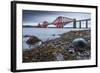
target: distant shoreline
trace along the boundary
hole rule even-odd
[[[83,27],[79,28],[79,27],[74,28],[72,27],[62,27],[64,28],[59,28],[60,29],[67,28],[71,29],[69,28],[74,29],[90,29],[92,28],[87,28]],[[25,28],[43,28],[41,27],[35,26],[34,26],[25,25],[21,27]],[[58,27],[46,27],[49,28],[56,28]]]

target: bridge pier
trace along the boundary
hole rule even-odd
[[[81,21],[79,21],[79,28],[81,28]]]
[[[76,28],[76,19],[74,19],[73,22],[73,28]]]
[[[86,28],[88,28],[88,20],[86,20]]]

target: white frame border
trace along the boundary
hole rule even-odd
[[[96,29],[93,27],[96,27],[96,23],[95,25],[96,19],[96,15],[95,17],[96,13],[96,9],[90,8],[74,7],[69,6],[71,7],[69,7],[65,6],[67,7],[63,6],[53,6],[37,5],[32,4],[34,5],[29,4],[31,5],[25,4],[17,4],[16,8],[17,7],[16,13],[17,13],[16,19],[17,18],[16,24],[17,28],[17,38],[16,38],[17,40],[16,47],[17,45],[16,50],[16,62],[17,70],[28,69],[34,69],[45,68],[60,67],[68,67],[79,66],[92,65],[96,65],[96,43],[95,45],[96,41]],[[74,11],[79,12],[87,12],[91,13],[91,18],[92,16],[91,21],[92,24],[91,25],[91,47],[92,45],[91,52],[91,60],[82,60],[78,61],[80,60],[76,61],[67,61],[51,62],[47,62],[31,63],[22,63],[22,48],[21,50],[22,46],[22,40],[21,42],[22,38],[22,32],[21,34],[22,30],[22,11],[23,9],[26,10],[24,9],[29,10],[48,10],[49,8],[49,11],[56,11],[54,10],[59,11],[69,11],[73,12],[71,11],[76,12]]]

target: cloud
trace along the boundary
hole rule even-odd
[[[61,16],[70,18],[74,19],[74,18],[78,20],[81,19],[86,19],[91,18],[91,14],[90,13],[86,13],[72,12],[68,12],[54,11],[43,11],[29,10],[23,10],[23,25],[27,25],[25,24],[30,25],[32,25],[30,24],[35,25],[44,21],[46,21],[50,23],[54,21],[58,16]]]

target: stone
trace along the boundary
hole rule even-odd
[[[73,46],[76,47],[82,48],[87,47],[88,43],[85,39],[81,38],[75,38],[72,42]]]
[[[29,38],[26,42],[29,46],[30,50],[31,49],[35,47],[39,47],[37,46],[42,43],[40,42],[41,40],[35,36],[33,36],[29,37]]]
[[[30,45],[34,45],[36,43],[40,41],[40,39],[36,38],[38,37],[32,36],[25,42]]]

